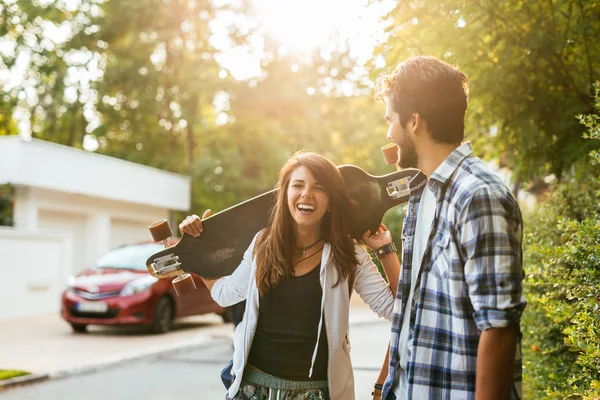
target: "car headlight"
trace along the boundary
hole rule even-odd
[[[121,292],[121,296],[129,296],[138,293],[150,290],[153,285],[158,281],[158,279],[150,275],[143,277],[130,282],[125,285]]]

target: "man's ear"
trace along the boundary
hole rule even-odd
[[[420,114],[416,113],[415,113],[411,115],[410,127],[411,133],[416,134],[419,128],[420,128],[421,120]]]
[[[424,130],[426,130],[426,124],[424,120],[421,117],[419,113],[414,113],[412,116],[412,121],[410,121],[410,125],[411,133],[416,134]]]

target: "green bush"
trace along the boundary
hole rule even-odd
[[[600,184],[596,174],[590,172],[586,178],[562,183],[552,189],[551,194],[535,212],[525,217],[524,258],[526,272],[525,293],[529,303],[522,320],[524,352],[524,397],[536,399],[600,399],[600,201]],[[580,116],[580,121],[585,124],[589,131],[586,138],[597,139],[600,123],[598,115]],[[596,94],[596,105],[600,113],[600,103],[597,89]],[[598,151],[590,155],[598,162]]]
[[[13,226],[14,198],[15,189],[13,185],[5,184],[0,186],[0,226]]]
[[[561,398],[570,394],[579,393],[588,397],[598,396],[600,388],[600,209],[597,199],[597,191],[600,187],[596,182],[592,185],[572,183],[559,186],[547,200],[534,214],[525,217],[525,263],[527,276],[525,290],[529,304],[522,322],[525,350],[524,375],[529,398]]]

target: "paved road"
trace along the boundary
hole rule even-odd
[[[210,342],[191,350],[175,352],[142,360],[134,361],[98,371],[9,390],[0,394],[0,400],[40,400],[44,399],[87,400],[126,399],[130,400],[199,399],[224,399],[224,389],[218,377],[219,371],[231,359],[232,347],[230,338],[215,338]],[[350,334],[355,371],[357,395],[357,400],[367,400],[385,352],[388,336],[388,324],[384,322],[372,322],[352,325]]]

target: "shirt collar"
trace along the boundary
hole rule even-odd
[[[461,145],[452,151],[442,163],[435,171],[432,175],[430,179],[434,179],[442,184],[446,184],[448,180],[452,175],[456,169],[465,158],[472,154],[472,148],[470,142],[466,142]]]

